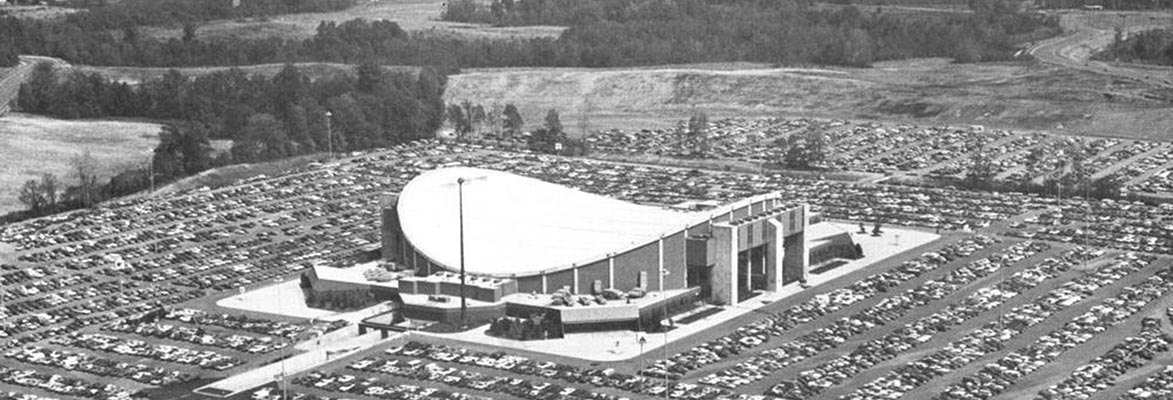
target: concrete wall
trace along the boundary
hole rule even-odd
[[[661,290],[658,284],[659,280],[659,245],[658,240],[641,247],[615,256],[615,272],[614,283],[616,288],[623,291],[627,291],[637,286],[640,272],[646,272],[648,281],[647,290],[656,291]]]
[[[664,267],[670,271],[669,275],[665,277],[665,288],[670,289],[681,289],[686,287],[687,269],[687,263],[685,259],[685,236],[683,232],[665,237],[663,243]]]
[[[402,234],[396,207],[398,196],[394,194],[385,194],[382,199],[380,205],[382,216],[381,228],[382,238],[382,253],[383,259],[397,261],[402,255],[400,247],[401,239]]]
[[[609,262],[605,259],[600,261],[580,267],[578,268],[579,280],[579,287],[578,294],[593,294],[592,291],[594,281],[599,280],[603,289],[609,288]]]
[[[542,282],[542,275],[536,275],[534,276],[520,277],[516,278],[518,283],[518,293],[543,293]]]
[[[737,280],[736,276],[737,258],[737,230],[733,227],[726,225],[715,225],[713,241],[718,244],[713,254],[715,261],[711,277],[711,297],[713,301],[724,304],[735,304],[737,297]]]
[[[569,287],[572,293],[574,293],[574,271],[570,269],[551,273],[546,275],[547,283],[547,292],[553,292],[563,287]]]

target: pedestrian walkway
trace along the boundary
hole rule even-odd
[[[486,335],[487,325],[463,332],[448,334],[417,332],[412,334],[549,354],[602,362],[622,361],[640,356],[641,352],[650,352],[676,341],[709,329],[805,290],[800,285],[792,284],[784,287],[778,292],[767,292],[734,306],[725,306],[724,310],[691,323],[680,325],[666,333],[651,334],[631,331],[610,331],[567,334],[565,338],[557,339],[526,341],[513,340]],[[807,285],[815,287],[903,252],[936,240],[941,236],[929,232],[898,228],[885,228],[882,236],[861,235],[853,231],[857,227],[849,224],[834,222],[834,226],[850,233],[854,241],[864,249],[865,257],[845,264],[820,274],[810,274]],[[644,344],[640,344],[640,337],[644,337]],[[657,296],[655,291],[648,296]]]
[[[399,337],[394,335],[382,340],[379,332],[372,332],[364,335],[353,336],[345,340],[339,340],[331,336],[332,342],[327,345],[318,346],[306,352],[295,355],[287,359],[246,371],[196,389],[193,392],[205,395],[224,398],[234,396],[242,392],[279,380],[282,376],[289,377],[304,371],[310,370],[327,363],[359,352],[386,340],[390,340]],[[352,330],[357,330],[357,326],[349,326],[343,329],[349,334],[354,334]],[[306,346],[298,345],[300,349]]]

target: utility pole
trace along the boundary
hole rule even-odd
[[[466,275],[465,266],[464,233],[463,208],[463,185],[466,181],[464,177],[457,178],[458,194],[459,222],[459,244],[460,266],[460,284],[461,306],[460,313],[461,329],[467,328],[466,312],[467,308],[466,293]]]
[[[332,136],[331,123],[332,113],[327,110],[324,115],[325,115],[325,121],[328,140],[328,147],[329,159],[333,160],[332,140]]]

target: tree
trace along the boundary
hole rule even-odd
[[[59,200],[59,191],[60,189],[55,175],[48,173],[44,173],[41,177],[38,187],[45,202],[46,208],[50,209],[55,208]]]
[[[98,164],[91,154],[88,150],[83,153],[74,157],[71,161],[71,165],[73,169],[73,175],[78,181],[77,194],[82,202],[83,207],[91,207],[98,199]]]
[[[30,210],[38,214],[42,212],[45,208],[46,201],[43,197],[36,179],[28,179],[21,188],[18,195],[18,200],[22,203],[29,207]]]
[[[468,115],[469,122],[472,127],[478,134],[482,131],[487,117],[485,109],[482,105],[479,104],[472,106],[471,111]]]
[[[820,165],[825,161],[827,149],[827,145],[825,135],[821,130],[806,132],[799,143],[795,143],[796,138],[792,138],[790,145],[784,156],[784,163],[792,167],[803,168],[812,168]]]
[[[272,114],[261,113],[250,116],[244,130],[243,137],[235,142],[231,150],[233,158],[243,162],[264,161],[281,158],[290,154],[289,140],[284,127]]]
[[[697,155],[702,155],[708,153],[708,137],[707,133],[709,125],[708,117],[706,113],[702,112],[695,112],[690,118],[687,125],[687,138],[693,144],[692,152]]]
[[[973,151],[970,152],[970,162],[969,169],[964,179],[964,183],[966,187],[974,189],[988,189],[992,183],[995,173],[993,161],[983,143],[978,143]]]
[[[447,109],[447,115],[449,122],[458,138],[464,138],[466,134],[471,131],[471,126],[469,119],[464,110],[460,105],[454,104],[450,104]]]
[[[183,32],[182,41],[185,43],[190,43],[196,40],[197,27],[194,23],[188,22],[183,24]]]
[[[505,130],[508,135],[513,136],[520,134],[524,125],[524,121],[517,108],[512,104],[507,104],[504,109],[503,114],[503,125]]]
[[[35,214],[42,214],[55,208],[58,201],[59,189],[55,175],[44,173],[39,180],[35,179],[29,179],[21,188],[18,194],[18,200],[27,206]]]
[[[550,109],[547,114],[545,118],[545,127],[549,132],[549,133],[554,135],[559,136],[563,134],[563,127],[560,118],[559,114],[555,109]]]

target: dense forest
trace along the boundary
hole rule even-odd
[[[463,67],[603,67],[731,61],[862,66],[878,60],[936,56],[952,57],[962,62],[1004,60],[1014,55],[1016,43],[1058,32],[1055,21],[1010,11],[936,15],[864,13],[853,7],[815,9],[802,2],[775,1],[629,0],[503,0],[486,5],[470,0],[456,0],[443,15],[448,20],[495,23],[499,25],[564,24],[571,26],[560,38],[470,38],[436,32],[406,33],[394,22],[353,20],[340,24],[322,23],[313,37],[302,41],[277,38],[249,40],[233,38],[201,39],[195,26],[181,39],[159,41],[139,36],[132,26],[117,30],[92,28],[103,24],[78,22],[83,18],[60,22],[0,20],[0,61],[4,54],[34,54],[58,57],[80,64],[172,67],[202,65],[241,65],[303,61],[362,62],[404,65],[433,65],[448,73]]]
[[[235,7],[232,0],[124,0],[111,4],[85,0],[74,2],[80,6],[95,5],[86,8],[86,12],[73,13],[67,16],[65,22],[86,31],[115,30],[133,27],[184,24],[213,20],[272,16],[286,14],[320,12],[343,10],[356,4],[358,0],[255,0],[241,1]]]
[[[1101,6],[1105,9],[1110,10],[1152,10],[1173,8],[1173,0],[1145,0],[1141,1],[1133,0],[1042,0],[1036,3],[1040,8],[1059,9],[1080,8],[1086,6]]]
[[[263,161],[326,150],[343,151],[382,147],[431,136],[444,120],[442,96],[446,77],[426,67],[415,73],[395,74],[373,64],[360,65],[355,75],[311,80],[291,64],[271,78],[256,75],[250,76],[237,69],[191,78],[174,71],[160,78],[135,85],[113,82],[96,74],[60,73],[50,63],[36,65],[28,83],[21,87],[19,107],[28,112],[67,118],[88,117],[132,117],[168,121],[152,160],[155,179],[164,181],[197,173],[217,165]],[[143,171],[134,170],[113,178],[103,194],[122,195],[146,187]],[[233,140],[231,151],[215,158],[209,144],[212,139]]]
[[[563,25],[571,27],[557,43],[555,65],[604,66],[740,60],[792,64],[808,63],[861,66],[873,61],[914,57],[945,56],[965,62],[1009,59],[1016,50],[1016,43],[1058,33],[1057,20],[1018,12],[1009,2],[989,0],[972,3],[975,14],[926,14],[864,13],[855,7],[833,8],[809,6],[805,1],[603,0],[494,0],[490,3],[473,0],[453,0],[442,15],[442,20],[485,23],[501,26],[543,25]]]
[[[1140,32],[1132,35],[1125,40],[1119,32],[1116,36],[1116,40],[1108,48],[1094,56],[1097,60],[1131,62],[1164,65],[1173,65],[1173,30],[1163,29],[1157,29]]]

